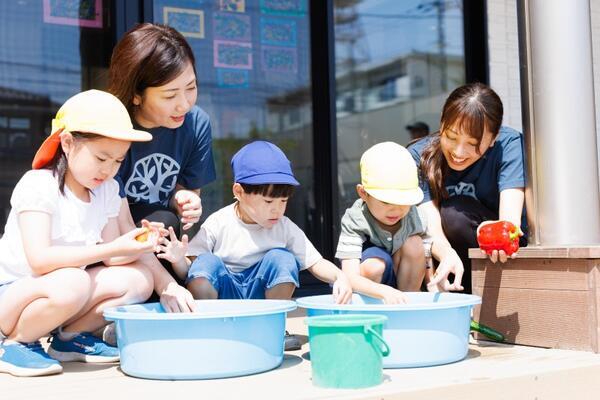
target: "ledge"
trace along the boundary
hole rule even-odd
[[[576,246],[530,246],[519,249],[517,258],[535,258],[580,259],[600,259],[600,245],[593,245],[585,246],[580,245]],[[477,248],[470,248],[468,254],[470,259],[483,259],[488,258]]]

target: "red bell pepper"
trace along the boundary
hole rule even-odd
[[[512,223],[507,221],[497,221],[499,222],[490,223],[483,226],[479,229],[477,236],[478,243],[481,249],[486,252],[486,254],[491,255],[494,250],[503,250],[509,256],[518,251],[519,247],[520,228],[516,226]]]

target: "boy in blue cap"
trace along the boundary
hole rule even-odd
[[[300,228],[284,215],[288,199],[299,184],[293,174],[289,160],[276,145],[265,141],[255,141],[241,148],[233,157],[231,162],[234,177],[233,192],[236,201],[209,216],[196,236],[188,243],[185,234],[179,242],[173,232],[163,246],[163,252],[158,257],[169,260],[181,278],[186,277],[186,285],[196,299],[290,299],[295,288],[299,286],[299,270],[307,269],[318,279],[333,284],[333,295],[337,303],[346,303],[351,299],[352,290],[346,275],[332,263],[321,256]],[[185,256],[186,250],[188,255],[197,256],[193,263]]]

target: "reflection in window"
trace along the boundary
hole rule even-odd
[[[0,183],[0,235],[3,231],[10,206],[10,196],[15,184],[30,167],[33,155],[50,130],[51,120],[62,103],[68,98],[80,91],[92,88],[102,89],[106,88],[106,72],[115,40],[110,6],[114,2],[108,1],[58,0],[38,1],[0,1],[0,83],[0,169],[2,176]]]
[[[436,130],[439,123],[439,116],[443,102],[451,90],[464,83],[464,65],[462,0],[334,0],[336,66],[338,162],[340,192],[339,209],[341,214],[356,198],[355,185],[360,181],[359,160],[362,153],[373,144],[384,141],[394,141],[406,146],[410,138],[404,127],[417,121],[423,121]]]
[[[310,48],[308,0],[283,1],[257,0],[233,1],[213,0],[201,2],[177,0],[154,0],[153,5],[154,21],[168,24],[182,32],[195,53],[199,94],[197,102],[211,117],[217,180],[203,189],[203,216],[207,216],[214,211],[232,202],[232,179],[230,161],[234,153],[245,144],[256,139],[270,140],[280,146],[291,161],[296,175],[301,184],[290,200],[286,214],[310,236],[317,226],[312,216],[314,212],[313,189],[312,110],[310,68]]]

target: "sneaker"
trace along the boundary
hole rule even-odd
[[[61,373],[63,369],[59,362],[49,356],[42,347],[39,341],[24,344],[17,342],[5,343],[7,342],[0,343],[0,372],[6,372],[15,376],[29,377],[56,374]]]
[[[285,332],[284,341],[284,349],[285,351],[289,351],[300,350],[302,344],[298,336],[296,335],[292,335],[287,331]]]
[[[51,337],[51,343],[48,352],[54,359],[65,362],[72,361],[77,361],[95,363],[102,363],[115,362],[119,361],[119,351],[117,347],[111,346],[101,339],[94,336],[90,333],[81,333],[70,340],[62,340],[57,333]]]

